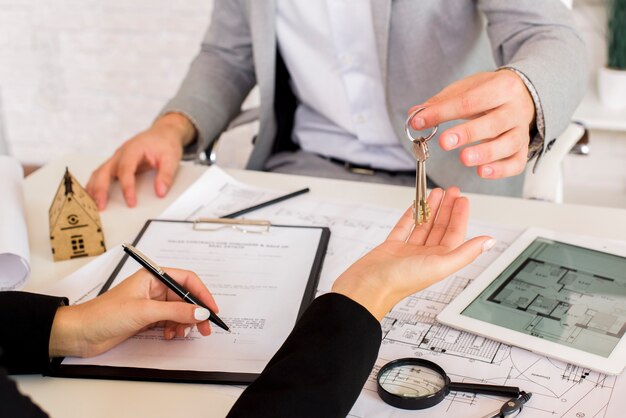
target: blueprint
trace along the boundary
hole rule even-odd
[[[534,394],[521,415],[532,417],[618,417],[626,407],[626,377],[608,376],[548,358],[436,323],[436,315],[455,297],[522,232],[521,228],[471,221],[467,236],[492,235],[499,243],[490,251],[482,255],[470,265],[444,280],[403,300],[382,321],[383,339],[377,362],[350,416],[354,418],[420,416],[480,417],[500,408],[504,400],[498,397],[457,392],[453,392],[441,403],[432,409],[421,411],[405,411],[388,406],[377,395],[375,377],[378,369],[388,361],[404,357],[418,357],[430,360],[442,366],[453,381],[472,382],[518,386],[523,390]],[[331,238],[318,289],[319,294],[329,291],[335,278],[357,259],[382,242],[405,208],[393,208],[316,198],[312,196],[303,195],[254,212],[254,218],[270,220],[275,223],[326,226],[331,228]],[[220,194],[212,197],[212,203],[203,205],[197,200],[187,208],[202,208],[203,216],[218,216],[241,208],[224,204],[245,193],[248,205],[261,202],[270,196],[268,191],[257,190],[236,182],[221,171],[209,172],[197,182],[206,190],[208,184],[221,184]],[[611,321],[598,318],[593,322],[606,327]]]
[[[467,236],[490,235],[498,240],[497,245],[468,266],[442,281],[403,300],[382,320],[383,338],[377,362],[349,416],[354,418],[422,416],[481,417],[500,408],[505,399],[492,396],[452,392],[439,405],[424,411],[404,411],[385,404],[377,395],[375,376],[380,367],[389,361],[405,357],[419,357],[435,362],[444,369],[453,381],[511,385],[533,394],[521,415],[531,417],[621,417],[626,409],[626,376],[607,376],[445,326],[436,322],[436,315],[455,297],[522,232],[518,227],[492,224],[471,220]],[[276,224],[316,225],[331,227],[331,237],[318,289],[319,294],[329,291],[335,278],[357,259],[384,240],[390,230],[405,209],[359,204],[347,201],[322,199],[309,195],[302,195],[254,212],[249,217],[269,220]],[[164,218],[186,219],[196,217],[215,217],[261,202],[292,190],[274,191],[256,189],[238,182],[216,167],[209,170],[163,214]],[[605,319],[588,322],[613,331],[616,326]],[[222,392],[236,396],[242,387],[215,387]]]
[[[577,246],[537,237],[487,288],[484,292],[465,309],[464,315],[485,321],[526,334],[537,336],[545,340],[606,357],[610,355],[626,331],[626,278],[623,273],[623,258],[598,251],[589,251]],[[564,266],[561,260],[567,260]]]

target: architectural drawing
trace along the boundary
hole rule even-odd
[[[618,279],[600,276],[587,272],[574,270],[555,264],[528,258],[515,274],[511,276],[494,292],[486,299],[490,302],[511,308],[528,316],[529,321],[524,330],[530,334],[569,345],[578,346],[581,340],[600,343],[612,340],[614,347],[626,331],[626,310],[624,306],[624,285]]]
[[[419,412],[395,409],[384,403],[376,393],[376,374],[380,367],[389,361],[404,357],[420,357],[434,362],[441,366],[454,381],[512,385],[534,394],[521,416],[536,417],[611,418],[621,416],[626,408],[626,399],[618,394],[626,393],[626,377],[603,375],[439,324],[435,320],[437,314],[456,296],[520,234],[520,228],[471,221],[467,236],[490,235],[498,240],[496,247],[456,274],[402,301],[387,316],[382,323],[384,337],[376,364],[358,400],[348,416],[352,418],[435,416],[464,416],[479,417],[499,409],[506,399],[468,393],[453,392],[436,407]],[[353,204],[349,202],[317,199],[312,196],[302,196],[258,211],[254,215],[281,224],[322,225],[331,227],[331,239],[318,290],[321,294],[329,290],[335,278],[353,262],[383,240],[402,213],[400,210],[378,206]],[[203,193],[195,195],[192,187],[166,212],[167,216],[185,218],[190,215],[176,208],[176,203],[193,201],[195,207],[209,208],[196,197],[211,195],[212,207],[220,207],[222,211],[240,209],[224,202],[234,201],[232,193],[250,193],[249,205],[254,203],[253,191],[235,187],[238,183],[214,167],[193,186],[202,188]],[[587,328],[600,332],[624,332],[615,320],[585,312]],[[527,307],[554,315],[564,315],[563,304],[536,300]],[[572,293],[578,285],[571,275],[560,274],[554,283]],[[498,297],[512,303],[519,303],[520,299],[512,294],[501,293]],[[225,182],[235,185],[213,195],[209,192]]]

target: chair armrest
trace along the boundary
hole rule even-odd
[[[524,198],[550,201],[560,203],[563,201],[563,182],[562,165],[564,158],[585,133],[585,129],[582,125],[575,123],[570,123],[566,130],[559,136],[549,150],[541,156],[541,160],[536,170],[533,171],[531,166],[528,167],[525,173],[523,192]]]
[[[245,124],[250,123],[259,119],[259,114],[260,110],[258,106],[247,110],[242,110],[240,114],[235,117],[229,124],[226,130],[229,130]]]
[[[238,127],[252,123],[259,120],[259,115],[260,111],[259,107],[254,107],[254,108],[243,110],[230,122],[224,132],[215,140],[210,142],[209,146],[200,152],[195,160],[196,163],[209,166],[217,163],[218,153],[222,136]]]

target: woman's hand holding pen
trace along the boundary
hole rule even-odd
[[[425,223],[413,230],[414,222],[411,208],[405,212],[385,241],[348,268],[334,283],[332,291],[342,294],[361,304],[380,320],[402,299],[431,285],[467,265],[484,251],[492,247],[495,241],[488,236],[476,237],[464,243],[469,212],[469,201],[461,196],[458,188],[453,187],[446,190],[434,189],[428,197],[429,206],[438,214]]]
[[[145,270],[141,269],[104,294],[85,303],[59,308],[54,319],[49,342],[49,357],[69,356],[86,357],[97,355],[106,351],[139,332],[158,325],[164,327],[164,337],[168,339],[185,336],[195,324],[202,335],[207,336],[212,332],[208,320],[209,313],[206,309],[184,302],[163,284]],[[196,275],[189,271],[174,269],[164,269],[167,273],[184,286],[217,314],[218,308],[210,292]]]

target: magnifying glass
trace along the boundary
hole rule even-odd
[[[518,397],[522,391],[517,387],[468,383],[452,382],[443,369],[433,362],[416,358],[404,358],[389,362],[381,368],[377,376],[377,390],[380,397],[387,403],[397,408],[415,410],[428,408],[437,405],[452,391],[468,392],[508,397]]]

